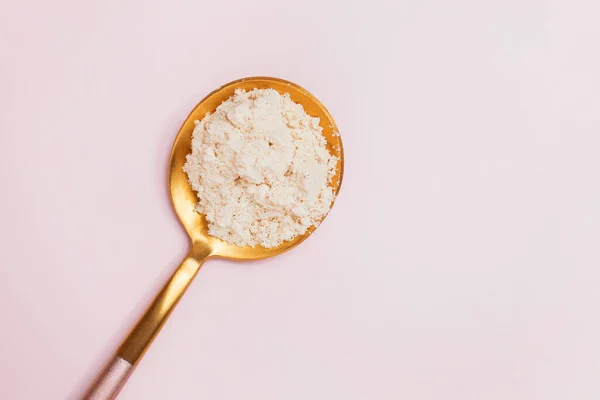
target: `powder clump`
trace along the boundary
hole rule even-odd
[[[293,102],[288,94],[282,94],[272,89],[255,89],[250,91],[236,90],[235,94],[219,106],[213,114],[208,114],[200,121],[196,121],[192,139],[192,152],[187,157],[184,167],[193,190],[197,191],[198,201],[196,211],[206,215],[210,235],[239,246],[260,246],[271,248],[305,233],[309,227],[316,226],[328,212],[334,199],[334,193],[329,184],[335,174],[338,158],[328,152],[318,118],[309,116],[300,104]]]

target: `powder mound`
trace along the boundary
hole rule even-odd
[[[271,248],[305,233],[309,227],[316,226],[329,210],[334,199],[334,193],[329,184],[335,174],[338,158],[328,152],[319,119],[308,115],[300,104],[293,102],[287,93],[282,95],[273,89],[256,89],[251,91],[237,90],[234,95],[220,105],[213,114],[207,114],[201,121],[197,121],[192,140],[192,152],[188,155],[183,169],[187,173],[190,184],[197,193],[198,201],[196,211],[206,215],[210,235],[239,246],[260,246]]]

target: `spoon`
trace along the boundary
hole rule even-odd
[[[225,242],[209,235],[206,217],[193,210],[198,200],[189,183],[183,168],[187,156],[191,151],[191,143],[195,120],[201,120],[209,112],[214,112],[219,105],[233,95],[236,89],[250,90],[271,88],[282,94],[289,93],[292,100],[302,105],[308,114],[319,118],[323,134],[326,139],[328,151],[340,159],[331,185],[336,196],[340,189],[343,172],[343,153],[341,140],[335,122],[325,107],[310,93],[296,84],[280,79],[268,77],[250,77],[231,82],[214,91],[204,98],[192,111],[183,124],[175,140],[171,154],[168,176],[168,182],[174,209],[190,239],[190,248],[189,252],[118,349],[115,356],[84,398],[88,400],[104,400],[115,399],[123,386],[151,344],[205,261],[210,258],[217,257],[243,261],[261,259],[278,255],[296,246],[306,239],[316,228],[311,228],[305,233],[274,248],[254,247],[239,247]]]

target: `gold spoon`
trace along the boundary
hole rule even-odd
[[[175,140],[170,159],[169,176],[169,184],[172,202],[176,213],[190,238],[190,251],[119,348],[116,355],[85,397],[89,400],[106,400],[115,398],[183,295],[204,262],[207,258],[218,257],[239,260],[253,260],[276,256],[296,246],[306,239],[315,229],[310,229],[304,234],[275,248],[251,247],[239,247],[209,236],[205,217],[193,210],[198,199],[189,184],[183,168],[187,156],[191,151],[191,143],[195,120],[200,120],[209,112],[214,112],[219,105],[234,94],[235,89],[245,90],[270,88],[282,93],[289,93],[292,100],[302,105],[309,115],[320,118],[320,122],[329,152],[340,159],[331,185],[336,196],[340,189],[343,172],[343,153],[341,140],[335,122],[325,107],[310,93],[296,84],[280,79],[268,77],[250,77],[231,82],[212,92],[194,108],[183,124]]]

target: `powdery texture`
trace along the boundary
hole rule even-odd
[[[317,225],[330,209],[334,196],[332,189],[328,184],[334,176],[338,159],[327,151],[319,119],[308,115],[300,104],[294,103],[287,94],[282,95],[272,89],[257,89],[250,91],[237,90],[234,95],[220,105],[213,114],[208,114],[200,121],[196,121],[192,142],[192,153],[188,155],[184,167],[191,185],[196,192],[199,200],[195,210],[206,215],[208,222],[209,234],[239,246],[260,246],[271,248],[306,232],[309,227]]]

